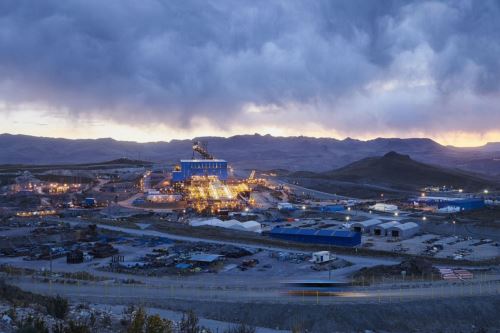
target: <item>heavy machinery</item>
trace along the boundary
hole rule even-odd
[[[193,160],[194,158],[194,153],[196,152],[200,154],[205,160],[212,160],[215,158],[210,154],[208,153],[207,146],[207,142],[195,141],[194,140],[192,148],[193,150]]]

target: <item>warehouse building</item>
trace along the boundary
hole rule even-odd
[[[390,221],[392,222],[388,222],[377,225],[372,229],[372,234],[376,236],[387,236],[389,229],[398,225],[400,225],[400,223],[396,221]]]
[[[395,238],[402,239],[407,239],[412,237],[419,232],[420,228],[418,224],[413,222],[407,222],[407,223],[396,225],[388,229],[388,233],[387,235]]]
[[[413,205],[417,207],[433,207],[437,211],[441,209],[445,212],[448,211],[456,212],[461,211],[468,211],[478,209],[485,207],[485,200],[481,198],[468,198],[446,197],[420,197],[416,198],[412,198]],[[454,207],[453,209],[446,207]]]
[[[354,222],[351,226],[351,230],[355,232],[364,233],[372,233],[372,229],[376,226],[382,223],[382,220],[376,219],[370,219],[365,221],[359,222]]]
[[[275,227],[270,232],[270,236],[274,238],[305,243],[322,244],[326,244],[336,246],[340,246],[353,247],[361,244],[361,233],[343,230],[319,230],[313,229],[291,228],[285,228]]]

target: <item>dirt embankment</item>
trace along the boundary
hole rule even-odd
[[[151,304],[151,306],[164,307],[174,310],[183,310],[194,309],[198,315],[217,320],[235,322],[245,322],[252,325],[272,328],[289,329],[296,327],[302,327],[301,332],[362,332],[369,330],[380,332],[404,333],[411,332],[441,333],[462,332],[500,332],[500,317],[497,312],[500,307],[500,296],[457,298],[441,300],[416,301],[385,304],[346,304],[326,305],[254,304],[176,301],[165,304]]]

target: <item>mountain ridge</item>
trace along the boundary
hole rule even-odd
[[[446,166],[458,166],[462,169],[472,171],[477,169],[489,175],[500,175],[500,152],[475,148],[446,147],[428,138],[378,138],[365,141],[349,138],[342,140],[331,138],[316,138],[303,136],[287,137],[276,137],[269,135],[252,134],[254,135],[236,135],[228,138],[220,137],[198,137],[193,140],[208,141],[208,149],[214,156],[228,160],[231,164],[240,169],[258,169],[263,170],[281,168],[293,171],[303,170],[316,171],[326,171],[341,167],[366,157],[382,155],[390,151],[395,151],[412,156],[416,160]],[[38,137],[19,134],[0,134],[0,164],[43,164],[66,163],[90,163],[126,157],[127,158],[170,164],[176,163],[180,158],[190,158],[192,154],[192,140],[187,139],[141,143],[130,141],[121,141],[110,138],[92,139],[73,139]]]

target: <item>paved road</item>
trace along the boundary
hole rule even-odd
[[[25,290],[43,294],[52,295],[58,294],[73,299],[84,299],[91,302],[109,302],[119,300],[126,302],[165,301],[174,299],[185,300],[216,301],[247,303],[259,302],[272,303],[284,303],[291,304],[295,303],[312,304],[319,303],[323,304],[336,303],[364,303],[405,301],[421,299],[432,299],[473,296],[500,295],[500,280],[452,284],[447,282],[432,283],[396,284],[391,288],[353,287],[349,291],[340,292],[334,296],[289,296],[281,286],[261,288],[257,286],[252,287],[246,286],[222,288],[216,285],[172,285],[168,286],[117,284],[102,283],[72,284],[49,283],[28,279],[16,280],[11,278],[10,282]]]
[[[304,194],[308,194],[319,199],[342,200],[355,199],[330,193],[320,191],[292,184],[282,180],[276,179],[268,179],[268,182],[272,184],[286,186],[297,192],[301,192]]]

